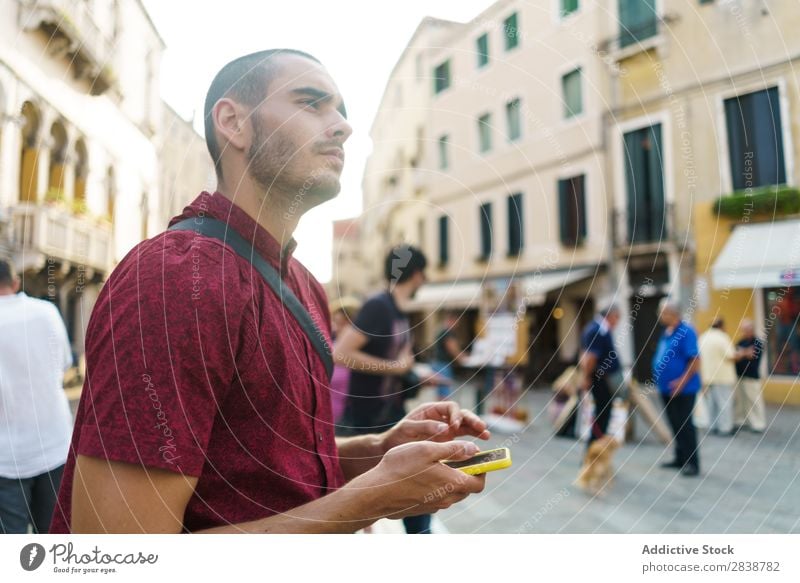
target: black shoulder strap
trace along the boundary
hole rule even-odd
[[[186,219],[168,228],[169,231],[192,231],[221,241],[242,257],[249,261],[294,317],[299,324],[314,347],[324,364],[329,381],[333,370],[332,351],[324,335],[319,329],[304,306],[293,293],[283,282],[276,270],[238,233],[225,223],[208,217]]]

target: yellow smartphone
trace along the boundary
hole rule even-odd
[[[509,448],[499,448],[480,452],[468,459],[459,461],[443,461],[445,465],[471,475],[476,475],[507,468],[511,466],[512,462]]]

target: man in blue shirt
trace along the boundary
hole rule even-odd
[[[666,413],[674,435],[675,449],[675,459],[661,467],[680,469],[683,476],[697,476],[699,472],[699,457],[696,433],[692,417],[696,396],[701,386],[699,371],[700,362],[697,335],[692,326],[681,318],[681,313],[678,305],[665,298],[660,307],[660,320],[665,329],[660,339],[653,361],[653,379],[657,385],[666,409]]]
[[[589,437],[588,444],[605,435],[607,431],[611,414],[613,397],[618,390],[621,378],[619,374],[621,368],[613,340],[612,333],[620,318],[619,308],[613,305],[599,312],[598,317],[588,324],[582,332],[581,343],[583,351],[581,359],[581,368],[583,375],[582,390],[590,390],[594,401],[593,421]]]

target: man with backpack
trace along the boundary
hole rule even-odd
[[[203,193],[172,221],[169,230],[136,246],[119,264],[100,293],[89,324],[86,342],[87,374],[51,532],[353,532],[385,516],[399,517],[436,511],[483,489],[484,477],[467,476],[440,463],[443,459],[464,459],[478,450],[476,445],[453,440],[460,434],[488,438],[484,423],[450,402],[419,408],[389,430],[336,440],[328,383],[332,366],[328,306],[323,288],[294,257],[293,233],[303,213],[339,194],[345,142],[351,133],[343,101],[333,80],[315,57],[294,50],[282,49],[252,53],[226,64],[212,82],[205,103],[206,142],[217,172],[217,192]],[[440,497],[426,496],[432,491],[446,493]]]

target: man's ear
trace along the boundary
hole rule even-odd
[[[250,109],[228,98],[223,98],[218,101],[212,110],[214,128],[217,134],[220,151],[224,152],[228,148],[245,151],[249,149],[252,138],[251,124],[249,118],[252,113]]]

